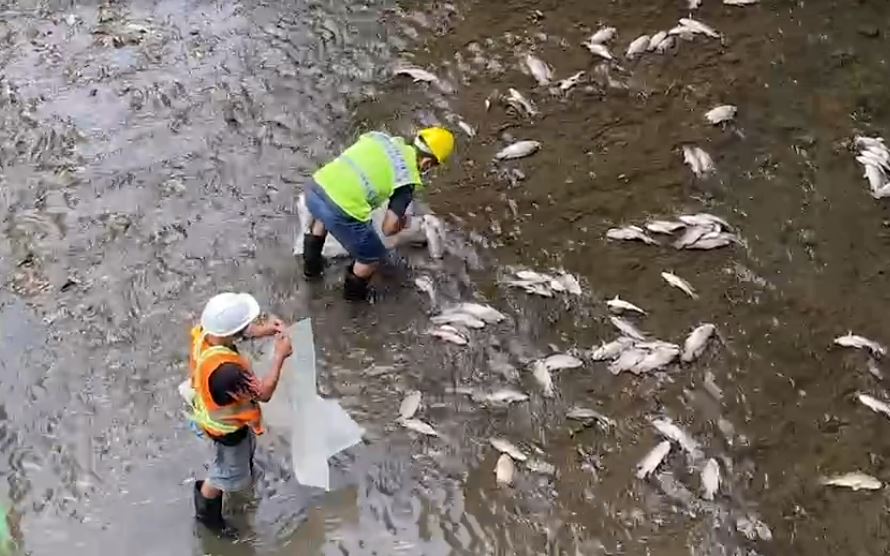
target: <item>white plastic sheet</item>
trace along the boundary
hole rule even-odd
[[[270,401],[264,408],[264,418],[269,426],[281,432],[290,431],[291,457],[295,476],[301,484],[330,490],[328,458],[360,442],[364,431],[335,400],[321,398],[317,392],[314,341],[310,319],[303,319],[286,330],[293,344],[294,354],[285,361],[277,390]],[[271,348],[256,369],[259,375],[269,372],[274,354]]]

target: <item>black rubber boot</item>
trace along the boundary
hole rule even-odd
[[[222,517],[222,513],[223,495],[213,499],[205,498],[201,492],[201,488],[204,481],[195,481],[194,492],[195,516],[198,521],[212,531],[225,538],[229,538],[233,539],[237,538],[237,531],[229,526]]]
[[[370,301],[372,294],[369,284],[369,279],[360,277],[354,274],[351,263],[346,270],[344,280],[344,299],[351,302]]]
[[[309,279],[320,277],[324,269],[324,260],[322,256],[322,252],[326,237],[321,237],[310,234],[304,234],[303,247],[304,276]]]

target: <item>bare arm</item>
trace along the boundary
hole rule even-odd
[[[276,354],[272,369],[261,379],[257,379],[257,383],[254,392],[256,400],[262,402],[269,402],[277,388],[285,358]]]

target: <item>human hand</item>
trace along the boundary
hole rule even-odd
[[[285,323],[280,319],[275,317],[271,317],[265,322],[266,334],[270,336],[281,333],[283,333],[285,329]]]
[[[290,338],[283,334],[280,333],[276,336],[274,349],[276,358],[283,361],[293,353],[293,347]]]

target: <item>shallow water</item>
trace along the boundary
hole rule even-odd
[[[888,480],[883,429],[890,424],[854,401],[857,390],[887,399],[884,385],[867,372],[865,355],[831,348],[832,338],[851,330],[885,343],[887,209],[871,198],[847,142],[858,131],[890,136],[886,31],[871,27],[890,16],[885,3],[777,2],[738,9],[708,2],[694,14],[723,33],[723,40],[694,39],[669,56],[648,55],[610,70],[613,87],[579,43],[602,23],[620,29],[611,49],[618,55],[638,35],[670,27],[689,12],[682,3],[460,2],[446,4],[369,2],[255,3],[118,2],[106,5],[0,3],[0,202],[4,208],[0,244],[0,367],[4,384],[1,473],[7,479],[11,521],[27,552],[95,554],[134,549],[141,554],[881,554],[890,544],[882,523],[887,494],[825,489],[818,476],[857,469]],[[286,447],[272,433],[261,442],[263,476],[253,497],[237,500],[236,522],[250,538],[234,546],[201,536],[191,520],[191,484],[207,454],[183,423],[175,387],[184,375],[188,328],[208,296],[225,289],[249,290],[286,320],[312,316],[320,344],[323,392],[336,397],[368,431],[367,443],[335,458],[334,494],[307,492],[289,477]],[[356,308],[340,301],[337,267],[322,284],[306,286],[290,253],[296,222],[294,195],[309,174],[360,130],[378,126],[408,134],[416,123],[456,122],[458,115],[479,130],[475,139],[462,138],[456,163],[431,180],[430,204],[452,227],[452,253],[439,263],[406,251],[412,269],[387,282],[380,303]],[[586,348],[615,336],[601,300],[619,294],[650,314],[634,322],[654,337],[679,342],[699,322],[714,322],[722,336],[697,363],[645,377],[613,376],[599,362],[555,374],[556,399],[544,399],[525,366],[552,349]],[[744,246],[704,253],[605,241],[606,228],[702,209],[726,217],[745,240]],[[445,300],[485,299],[509,315],[509,321],[474,334],[467,350],[425,336],[431,306],[404,275],[432,274]],[[634,478],[634,464],[660,440],[648,420],[665,414],[688,429],[724,472],[717,500],[702,502],[698,477],[676,447],[653,479]],[[586,296],[540,300],[496,284],[508,264],[563,268],[583,278]],[[514,488],[496,487],[490,435],[505,436],[558,468],[554,479],[521,468]],[[552,65],[559,80],[581,70],[594,78],[565,95],[553,95],[519,70],[519,59],[529,48]],[[421,416],[444,434],[441,440],[420,439],[393,423],[403,391],[423,390]],[[485,407],[452,388],[521,387],[532,399],[506,408]],[[532,120],[483,103],[493,90],[515,87],[534,100],[542,114]],[[699,144],[716,159],[716,177],[694,181],[679,152],[683,143]],[[410,59],[448,80],[441,88],[387,76],[395,59]],[[544,148],[527,159],[494,166],[491,157],[512,138],[540,140]],[[595,408],[618,422],[613,428],[583,428],[563,417],[572,405]],[[722,102],[740,106],[736,122],[722,129],[705,124],[703,112]],[[658,276],[669,269],[691,281],[702,297],[693,302]],[[768,524],[773,540],[749,540],[736,525],[748,517]],[[703,387],[707,370],[724,393],[718,401]],[[503,168],[520,168],[526,177],[512,184]]]

